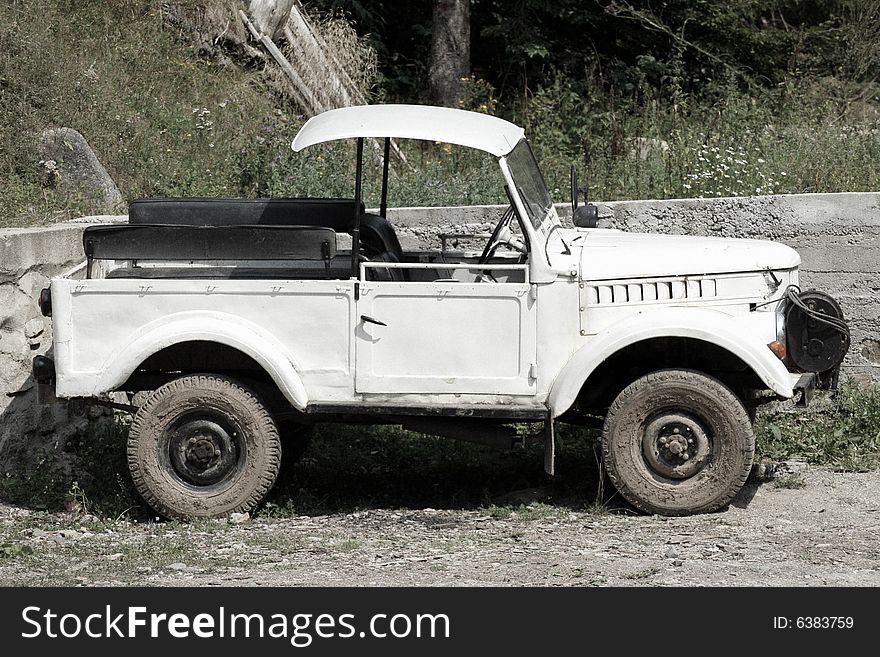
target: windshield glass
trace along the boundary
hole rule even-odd
[[[527,211],[529,220],[537,231],[548,213],[552,205],[552,200],[529,143],[523,138],[506,157],[508,168]]]

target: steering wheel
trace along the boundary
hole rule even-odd
[[[510,230],[510,226],[515,216],[512,205],[508,207],[495,227],[482,253],[476,264],[486,264],[494,255],[497,248],[503,244],[508,246],[523,254],[527,252],[522,243],[518,244],[513,241],[513,235]]]

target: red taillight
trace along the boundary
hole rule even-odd
[[[38,302],[41,312],[44,316],[49,317],[52,313],[51,292],[50,288],[43,288],[40,293]]]

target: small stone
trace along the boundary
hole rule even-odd
[[[676,567],[680,567],[683,565],[683,561],[680,559],[676,559],[671,563]]]
[[[229,517],[229,524],[236,524],[240,525],[248,523],[250,521],[250,517],[249,513],[232,513]]]
[[[25,336],[30,340],[32,340],[42,335],[45,329],[45,325],[43,319],[39,317],[36,317],[26,322],[24,329]]]
[[[117,560],[123,557],[123,553],[115,553],[107,556],[108,560]]]
[[[186,571],[188,567],[185,563],[177,562],[169,565],[166,567],[170,570],[179,571]]]

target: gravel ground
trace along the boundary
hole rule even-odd
[[[803,468],[795,477],[748,485],[725,511],[688,518],[668,518],[567,508],[542,504],[474,510],[402,510],[377,508],[351,513],[271,519],[262,518],[199,522],[189,525],[170,523],[104,522],[90,516],[42,513],[0,505],[0,585],[9,585],[290,586],[454,585],[601,586],[615,585],[672,586],[880,586],[880,473],[836,473],[816,468]]]

